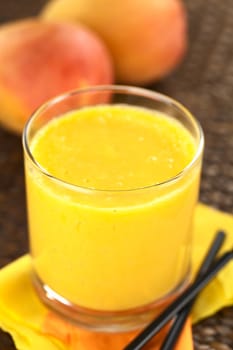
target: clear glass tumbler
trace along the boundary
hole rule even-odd
[[[192,225],[194,210],[198,197],[200,175],[204,142],[203,134],[200,125],[186,108],[167,96],[141,88],[115,85],[92,87],[67,93],[46,103],[35,112],[28,122],[23,133],[30,247],[33,270],[33,283],[41,299],[49,306],[73,322],[91,329],[106,331],[125,331],[142,327],[186,287],[189,282],[191,257]],[[46,169],[33,151],[35,140],[52,121],[58,121],[66,115],[88,108],[96,109],[104,107],[110,110],[114,107],[133,107],[131,117],[125,116],[132,125],[127,129],[129,134],[129,143],[124,145],[126,154],[130,144],[134,127],[133,109],[143,111],[149,111],[175,123],[185,129],[195,146],[195,152],[190,161],[177,173],[163,180],[148,184],[146,181],[139,186],[129,185],[125,187],[105,188],[90,186],[88,180],[80,185],[67,181]],[[86,127],[85,131],[92,142],[87,145],[89,154],[93,154],[93,162],[96,161],[96,148],[95,129]],[[49,144],[45,156],[56,160],[58,150]],[[68,135],[62,135],[58,141],[59,147],[67,147],[66,142]],[[112,140],[106,138],[108,152],[112,152]],[[61,160],[54,164],[58,169],[64,166]],[[82,166],[82,159],[72,160]],[[93,178],[97,175],[92,171],[88,178]],[[141,146],[145,136],[142,129]],[[82,131],[76,130],[78,138]],[[121,136],[121,131],[114,130]],[[177,160],[171,158],[171,163]],[[135,159],[140,155],[135,154]]]

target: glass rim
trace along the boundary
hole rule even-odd
[[[201,157],[204,147],[204,134],[201,126],[199,122],[187,108],[181,103],[165,94],[154,91],[144,88],[125,85],[98,85],[72,90],[56,96],[44,103],[33,112],[24,126],[22,137],[23,148],[26,155],[32,163],[33,165],[42,175],[61,186],[73,191],[88,193],[98,192],[103,193],[122,193],[138,191],[167,186],[177,181],[182,178],[194,167]],[[77,185],[63,180],[51,174],[38,163],[32,154],[28,140],[28,136],[31,126],[36,118],[52,106],[69,98],[81,94],[91,92],[102,92],[111,90],[112,92],[128,94],[136,96],[136,95],[150,99],[153,99],[174,106],[184,114],[193,124],[198,134],[198,142],[196,151],[191,161],[177,174],[163,181],[148,185],[133,188],[119,189],[104,189]]]

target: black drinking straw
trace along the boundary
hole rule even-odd
[[[172,350],[174,347],[178,339],[186,321],[189,315],[195,300],[195,297],[186,307],[179,312],[174,322],[171,327],[167,336],[161,346],[159,350]],[[219,231],[216,235],[204,259],[198,272],[195,280],[202,277],[206,273],[213,263],[215,258],[221,247],[226,237],[225,233],[223,231]]]
[[[156,334],[179,312],[205,287],[207,283],[211,281],[215,276],[233,257],[233,250],[230,250],[221,256],[205,274],[200,278],[196,281],[188,288],[171,304],[153,321],[130,343],[122,350],[139,350],[152,339],[155,334]]]

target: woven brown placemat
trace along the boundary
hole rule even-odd
[[[189,28],[189,39],[190,45],[186,58],[180,67],[171,75],[159,83],[151,85],[152,89],[161,91],[175,98],[185,104],[200,121],[204,129],[206,142],[201,189],[201,201],[231,213],[233,212],[233,0],[184,0],[188,10]],[[0,233],[0,246],[4,248],[0,255],[0,266],[4,265],[27,251],[25,202],[21,143],[20,139],[0,129]],[[228,308],[194,326],[193,331],[195,346],[195,350],[228,350],[233,349],[233,308]],[[0,0],[0,21],[2,22],[36,14],[46,0],[9,0],[5,2]],[[15,349],[12,341],[8,335],[0,332],[0,350],[10,350]]]

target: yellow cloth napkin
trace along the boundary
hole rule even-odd
[[[19,350],[102,350],[117,350],[122,348],[136,334],[132,332],[122,337],[118,335],[95,334],[77,328],[61,319],[55,314],[47,309],[38,299],[31,284],[30,275],[30,257],[26,255],[4,268],[0,272],[0,327],[11,334]],[[194,273],[196,272],[205,253],[216,231],[220,229],[225,230],[228,235],[222,251],[222,252],[233,247],[233,217],[229,214],[224,213],[210,208],[200,203],[196,209],[194,225],[193,252],[192,260]],[[201,294],[197,302],[193,311],[193,321],[197,321],[216,312],[224,306],[233,305],[233,263],[229,263],[208,286]],[[183,335],[185,341],[177,347],[177,350],[193,350],[189,325],[186,329]],[[158,349],[157,346],[152,344],[148,349]]]
[[[133,332],[117,334],[105,333],[96,333],[87,331],[74,326],[61,318],[56,314],[46,308],[39,300],[32,286],[30,277],[31,267],[30,259],[29,255],[25,255],[1,270],[0,275],[0,327],[11,334],[18,350],[120,350],[136,336],[137,332]],[[175,350],[193,350],[193,345],[190,321],[188,320],[181,336]],[[145,349],[150,350],[159,350],[159,349],[169,327],[165,327],[148,345]]]
[[[211,208],[203,204],[199,204],[196,209],[194,223],[193,248],[192,257],[193,273],[196,272],[217,230],[224,230],[227,234],[227,238],[220,253],[221,254],[227,250],[233,249],[233,215],[222,212]],[[230,262],[203,291],[195,304],[192,314],[193,322],[196,322],[215,313],[224,307],[233,305],[233,262]]]

